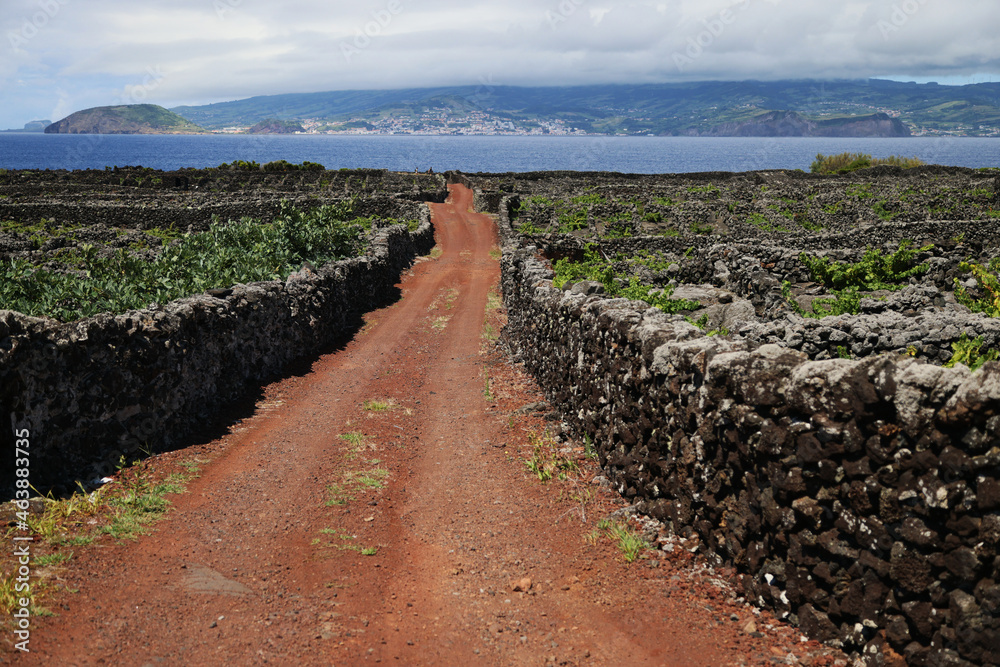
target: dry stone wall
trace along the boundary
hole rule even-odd
[[[422,206],[418,231],[410,233],[401,224],[378,231],[367,255],[297,272],[286,280],[256,283],[177,300],[161,307],[115,315],[107,314],[65,324],[0,310],[0,411],[5,426],[0,431],[6,451],[13,451],[12,429],[28,429],[31,434],[31,482],[38,488],[72,489],[74,480],[90,480],[110,472],[123,454],[129,462],[142,451],[158,451],[172,446],[210,422],[219,409],[258,383],[277,374],[295,359],[314,354],[356,329],[361,314],[387,302],[395,293],[400,273],[418,255],[427,253],[434,244],[428,209]],[[13,471],[4,471],[0,489],[13,489]]]
[[[1000,664],[1000,363],[990,363],[974,375],[961,366],[949,370],[894,353],[855,360],[814,360],[793,346],[765,344],[766,339],[709,337],[682,319],[635,302],[589,294],[585,283],[564,292],[552,287],[552,272],[535,247],[504,247],[503,288],[509,316],[506,340],[577,432],[593,437],[602,465],[618,490],[643,511],[670,524],[676,532],[699,536],[705,551],[738,565],[748,598],[777,610],[813,637],[839,645],[877,666],[897,652],[911,665]],[[514,240],[503,205],[499,205],[501,236]],[[837,328],[824,320],[818,336],[833,337]]]
[[[0,222],[12,220],[26,226],[49,222],[52,226],[69,225],[76,228],[161,229],[204,231],[215,217],[232,221],[245,217],[271,220],[279,211],[283,199],[300,208],[310,208],[335,200],[351,199],[354,215],[386,218],[416,219],[424,201],[444,201],[447,195],[445,179],[440,175],[390,173],[384,170],[362,170],[273,172],[211,169],[191,169],[169,172],[138,167],[109,170],[64,171],[0,171]],[[25,239],[0,228],[0,253],[26,249],[17,244]]]

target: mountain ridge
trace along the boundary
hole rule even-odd
[[[872,79],[825,81],[806,80],[722,82],[717,81],[669,84],[617,84],[553,87],[529,87],[478,85],[382,90],[354,90],[260,96],[208,105],[173,107],[174,112],[206,128],[247,127],[268,118],[300,121],[313,119],[327,123],[367,123],[393,131],[383,120],[403,120],[406,127],[427,126],[428,109],[466,120],[486,115],[493,124],[511,123],[518,128],[533,128],[545,123],[558,123],[585,133],[604,134],[706,135],[716,126],[751,121],[755,116],[774,111],[794,112],[814,122],[846,117],[867,117],[879,113],[898,119],[913,134],[948,134],[964,136],[1000,136],[1000,84],[987,83],[962,86],[944,86]],[[460,120],[452,126],[461,128]]]

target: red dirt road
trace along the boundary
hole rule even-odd
[[[342,351],[319,358],[309,374],[270,385],[256,412],[221,439],[190,450],[206,461],[202,472],[151,534],[123,545],[106,538],[79,553],[61,575],[75,594],[62,594],[49,605],[59,615],[38,620],[29,655],[6,655],[18,664],[209,665],[346,665],[376,663],[407,665],[708,665],[785,663],[792,651],[803,664],[832,664],[832,654],[754,612],[713,583],[711,570],[699,572],[680,544],[671,558],[661,550],[629,565],[606,539],[584,540],[598,520],[620,505],[589,480],[598,472],[580,473],[581,483],[539,482],[525,468],[526,430],[544,426],[541,418],[511,414],[525,403],[541,400],[523,375],[495,356],[482,354],[484,317],[496,325],[497,308],[487,309],[488,294],[499,278],[494,224],[488,217],[471,213],[471,192],[454,185],[450,203],[432,206],[441,257],[419,261],[402,283],[402,300],[367,317],[367,326]]]

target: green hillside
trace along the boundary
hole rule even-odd
[[[865,116],[882,112],[899,117],[914,133],[941,132],[975,135],[1000,134],[1000,84],[945,86],[876,80],[845,81],[705,82],[666,84],[545,87],[467,86],[371,91],[345,91],[267,96],[201,106],[178,107],[172,110],[203,127],[249,126],[266,119],[370,122],[387,116],[416,117],[428,109],[446,109],[456,114],[479,111],[520,124],[559,120],[587,132],[674,135],[706,133],[719,124],[743,122],[770,110],[794,111],[814,120],[845,116]]]
[[[161,134],[174,133],[179,134],[204,133],[205,130],[187,119],[161,106],[149,104],[99,107],[79,111],[44,128],[46,133],[55,134]]]

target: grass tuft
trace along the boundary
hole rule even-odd
[[[529,433],[529,443],[532,448],[531,454],[524,461],[526,468],[541,481],[545,482],[555,478],[566,481],[569,473],[579,470],[576,462],[569,458],[559,451],[557,444],[552,438],[534,433]]]
[[[596,529],[586,536],[587,541],[595,545],[602,535],[609,537],[615,542],[617,547],[622,553],[626,562],[630,563],[639,558],[643,551],[650,549],[650,544],[641,537],[638,532],[626,523],[619,522],[609,519],[602,519],[597,525]]]
[[[394,409],[396,405],[394,399],[371,399],[365,401],[362,405],[363,410],[370,412],[384,412]]]

